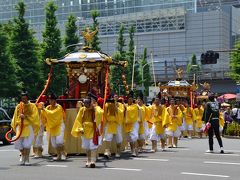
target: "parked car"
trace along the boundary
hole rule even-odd
[[[0,141],[2,141],[4,145],[6,145],[10,144],[10,142],[6,140],[5,136],[6,132],[8,132],[11,128],[11,119],[7,113],[5,109],[4,111],[4,109],[0,107]],[[9,134],[9,138],[13,137],[12,136],[12,134]]]

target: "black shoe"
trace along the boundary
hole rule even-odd
[[[90,168],[95,168],[96,167],[95,163],[91,163],[90,166]]]

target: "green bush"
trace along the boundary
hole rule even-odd
[[[234,122],[230,124],[228,124],[226,131],[226,135],[235,136],[239,136],[240,134],[240,124],[239,124],[235,122]]]

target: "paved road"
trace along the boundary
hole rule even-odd
[[[18,151],[14,150],[13,145],[6,146],[0,145],[0,180],[11,180],[15,179],[20,180],[45,180],[49,179],[54,180],[63,180],[67,179],[72,180],[106,180],[110,179],[119,180],[128,180],[132,179],[143,180],[154,180],[158,179],[169,180],[203,180],[201,179],[208,180],[223,179],[240,180],[240,139],[229,139],[223,138],[223,142],[225,147],[225,154],[220,154],[216,138],[214,143],[215,150],[215,154],[206,154],[205,152],[208,146],[208,142],[207,139],[183,139],[179,141],[179,148],[169,149],[165,152],[149,153],[143,153],[137,158],[133,158],[129,157],[127,151],[121,159],[114,159],[107,161],[100,157],[96,169],[84,168],[86,158],[83,156],[70,156],[66,162],[52,162],[47,154],[44,159],[30,159],[32,165],[28,167],[19,165],[18,158]]]

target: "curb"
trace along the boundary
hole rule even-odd
[[[236,136],[225,135],[222,137],[226,138],[231,139],[240,139],[240,136]]]

